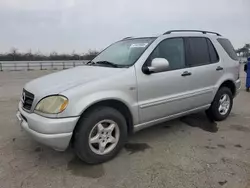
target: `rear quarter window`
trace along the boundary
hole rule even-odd
[[[219,62],[219,58],[218,54],[211,41],[207,38],[206,41],[207,39],[207,43],[210,57],[210,61],[211,63],[215,63]]]
[[[218,38],[217,41],[219,42],[226,52],[230,57],[232,59],[237,61],[238,59],[238,57],[231,43],[228,39],[222,38]]]

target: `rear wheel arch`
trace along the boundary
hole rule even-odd
[[[218,90],[224,87],[226,87],[230,89],[234,98],[235,94],[236,96],[236,87],[233,81],[231,80],[227,80],[223,82],[220,86]]]
[[[215,97],[208,110],[206,110],[206,113],[209,118],[210,119],[214,121],[221,121],[227,118],[231,111],[233,104],[233,96],[230,88],[228,87],[223,86],[219,88],[219,89],[215,96]],[[224,112],[221,110],[225,110],[225,114],[221,113]],[[223,99],[224,97],[225,96],[228,98]],[[227,101],[228,99],[228,103]]]

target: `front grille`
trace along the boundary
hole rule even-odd
[[[34,95],[33,94],[29,92],[24,89],[23,90],[22,98],[23,108],[26,110],[31,110],[32,104],[34,99]]]

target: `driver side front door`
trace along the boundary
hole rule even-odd
[[[166,72],[153,73],[149,75],[144,74],[141,70],[137,70],[138,92],[139,110],[140,120],[141,124],[148,122],[155,121],[162,119],[165,117],[180,113],[186,111],[190,109],[190,103],[193,101],[189,98],[190,92],[189,85],[191,75],[185,61],[185,53],[184,38],[172,38],[161,41],[151,54],[146,62],[148,67],[153,58],[166,58],[169,62],[169,70],[165,71]]]

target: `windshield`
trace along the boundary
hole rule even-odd
[[[107,65],[111,63],[114,65],[120,66],[120,67],[124,66],[125,67],[133,65],[138,59],[146,49],[155,39],[156,38],[139,38],[137,39],[130,39],[119,41],[111,45],[103,51],[95,58],[91,61],[94,63],[98,63],[98,62],[104,65]]]

